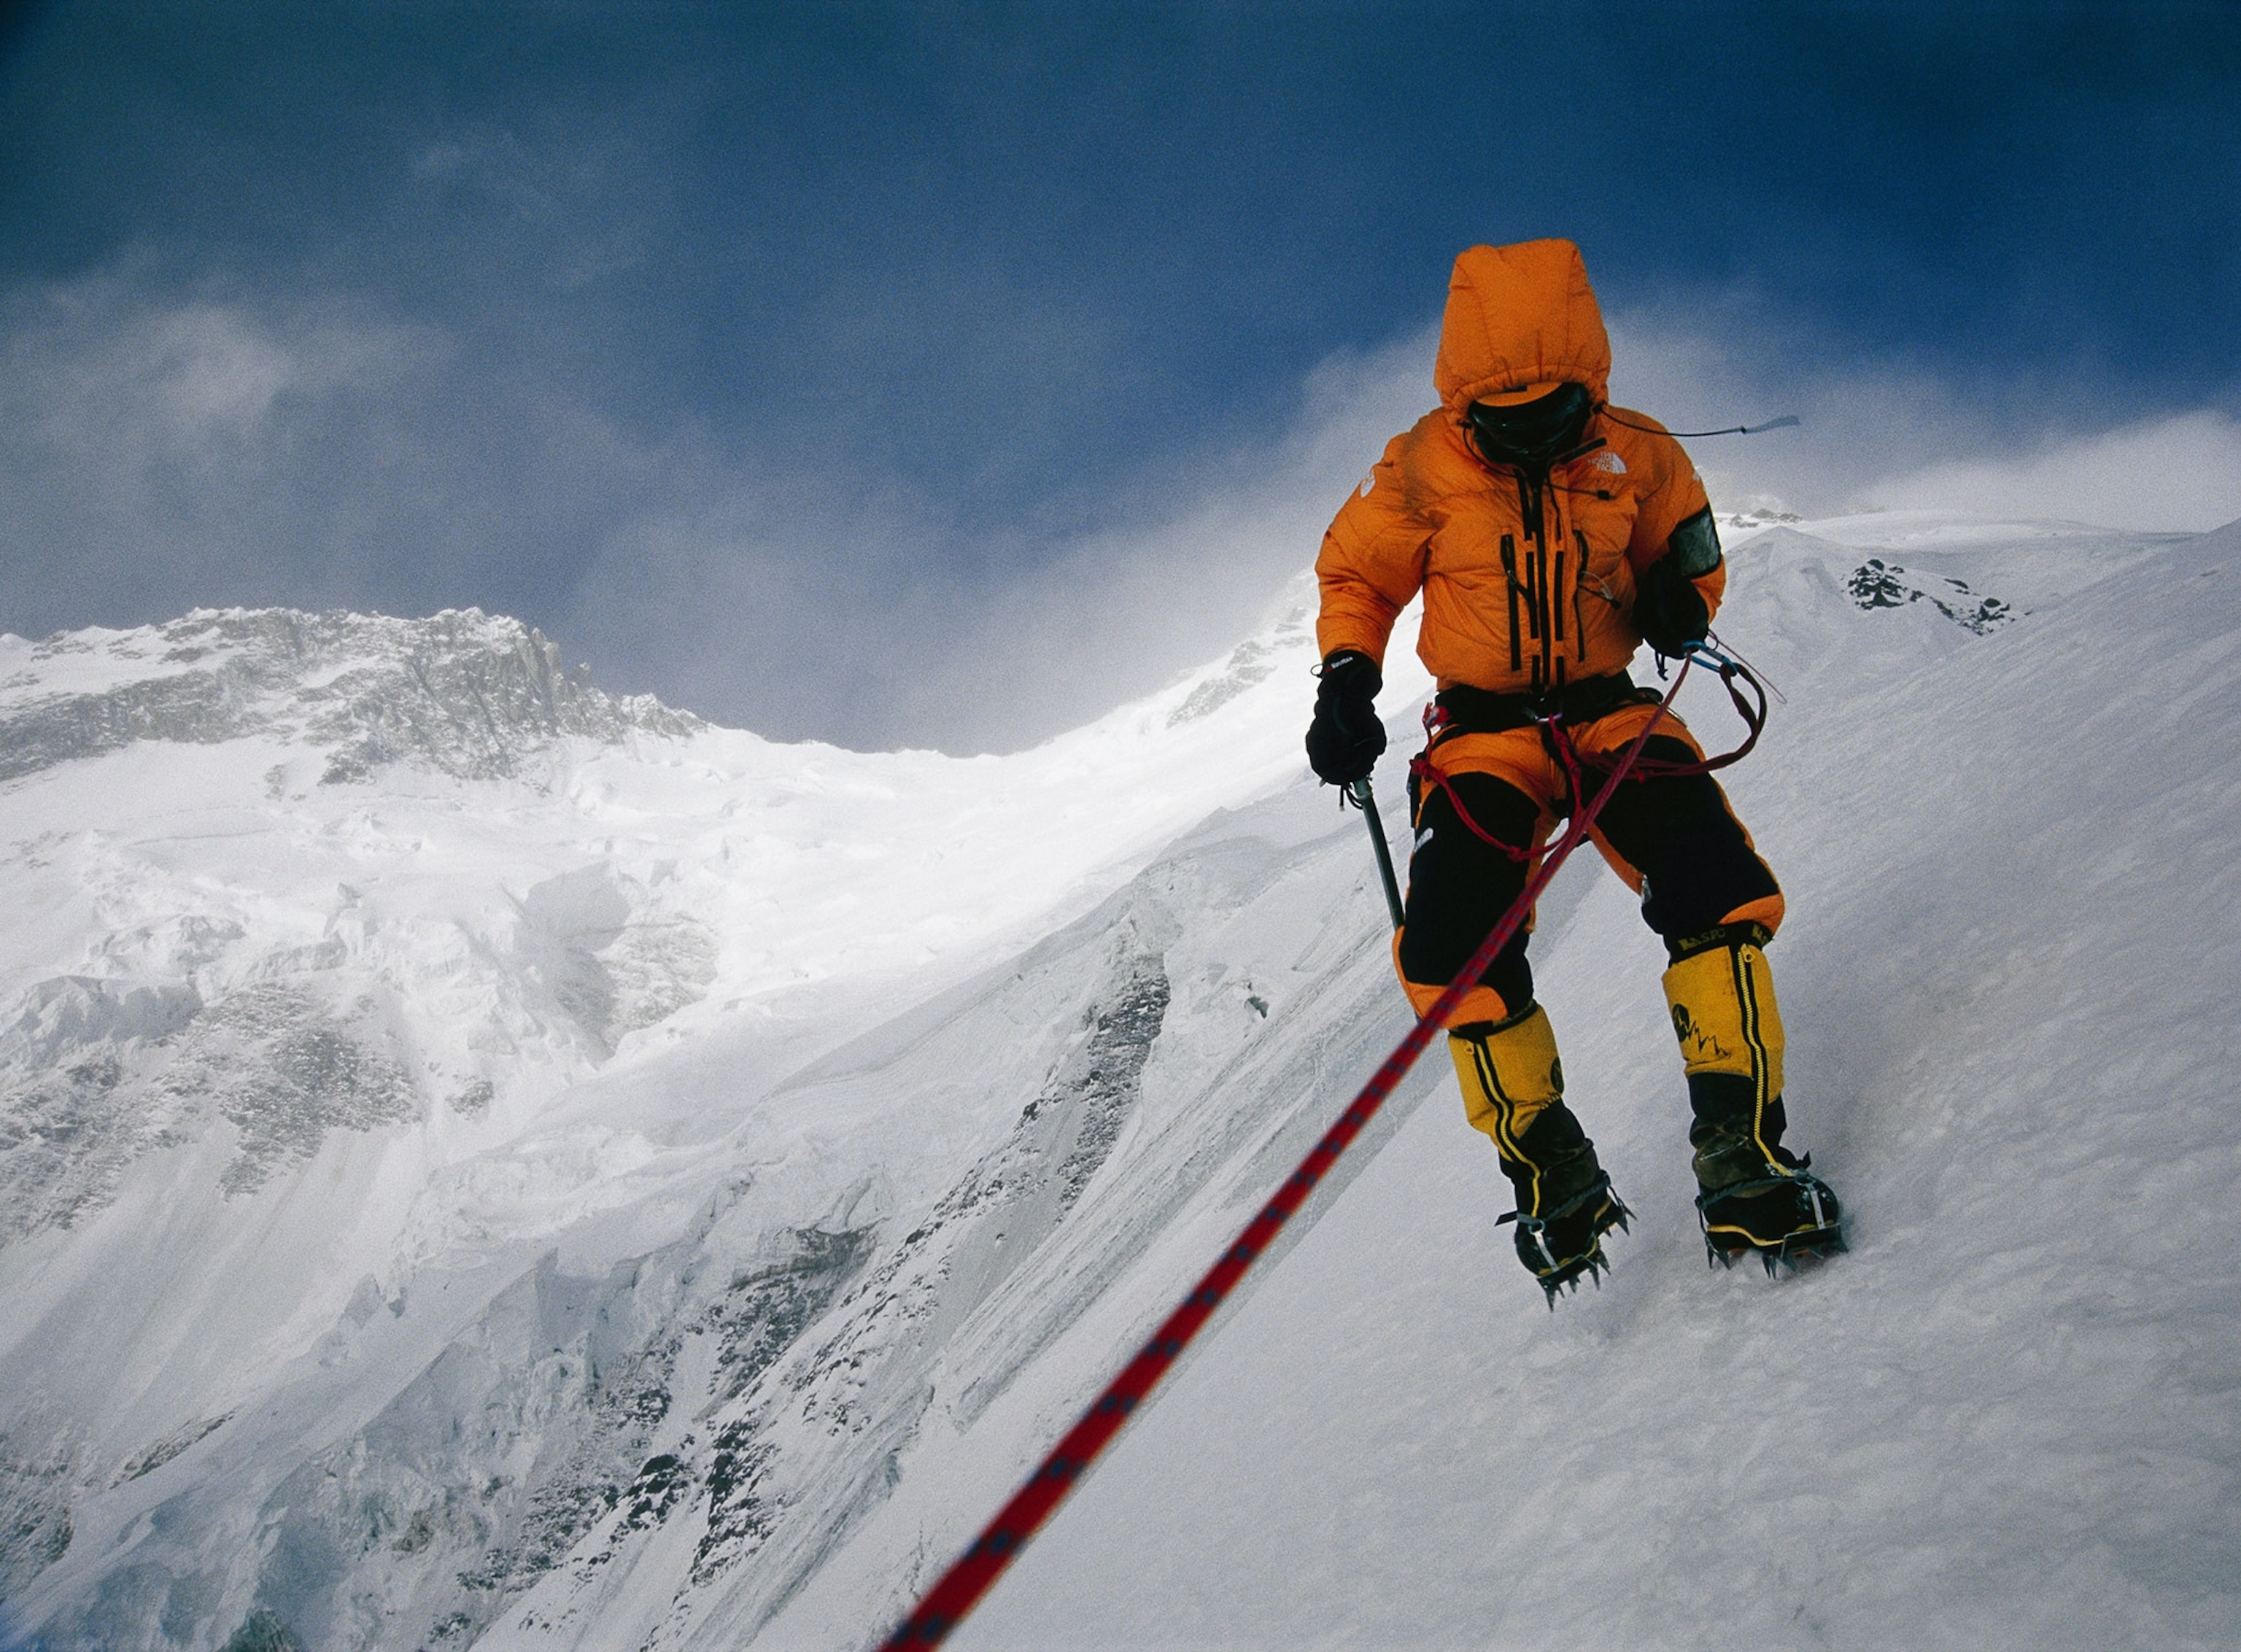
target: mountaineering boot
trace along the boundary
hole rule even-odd
[[[1810,1156],[1798,1157],[1780,1144],[1786,1122],[1783,1100],[1783,1030],[1769,969],[1762,949],[1767,933],[1756,925],[1729,925],[1675,946],[1676,960],[1662,978],[1672,1020],[1683,1053],[1694,1118],[1689,1134],[1700,1194],[1696,1201],[1709,1260],[1728,1263],[1749,1252],[1760,1254],[1771,1277],[1780,1261],[1843,1251],[1839,1201],[1825,1182],[1809,1174]]]
[[[1625,1229],[1631,1214],[1616,1194],[1576,1118],[1560,1099],[1545,1107],[1498,1160],[1516,1189],[1518,1208],[1498,1220],[1517,1223],[1515,1247],[1520,1261],[1542,1285],[1553,1310],[1557,1294],[1583,1274],[1597,1278],[1609,1265],[1601,1236],[1614,1227]]]
[[[1778,1263],[1844,1251],[1839,1201],[1825,1182],[1810,1174],[1810,1155],[1795,1155],[1777,1140],[1784,1122],[1779,1098],[1765,1112],[1762,1129],[1756,1137],[1739,1127],[1706,1123],[1701,1107],[1690,1133],[1700,1191],[1696,1202],[1710,1260],[1730,1265],[1743,1254],[1756,1252],[1772,1275]]]
[[[1553,1309],[1558,1291],[1608,1267],[1600,1236],[1615,1226],[1624,1229],[1630,1214],[1615,1194],[1576,1119],[1563,1102],[1561,1064],[1546,1011],[1535,1005],[1499,1022],[1470,1024],[1453,1030],[1448,1040],[1471,1124],[1495,1141],[1500,1166],[1516,1188],[1517,1209],[1499,1220],[1517,1224],[1516,1249],[1521,1261],[1542,1285]]]

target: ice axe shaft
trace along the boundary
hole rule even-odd
[[[1368,826],[1393,926],[1397,931],[1403,924],[1403,906],[1387,838],[1378,813],[1369,779],[1366,776],[1351,783],[1347,791],[1363,813]]]

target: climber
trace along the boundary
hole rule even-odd
[[[1420,655],[1438,685],[1409,791],[1415,847],[1394,960],[1411,1004],[1423,1015],[1516,899],[1554,829],[1580,802],[1575,772],[1622,751],[1654,715],[1660,696],[1631,682],[1626,669],[1642,643],[1671,658],[1703,641],[1725,587],[1725,565],[1704,487],[1680,445],[1653,419],[1607,404],[1609,343],[1577,247],[1552,239],[1465,250],[1454,266],[1433,379],[1442,404],[1393,441],[1332,522],[1318,557],[1320,683],[1307,752],[1319,778],[1341,786],[1368,775],[1387,739],[1373,702],[1395,617],[1422,591]],[[1702,1225],[1711,1254],[1794,1259],[1843,1247],[1836,1196],[1783,1145],[1783,1028],[1764,950],[1784,916],[1781,888],[1710,775],[1656,773],[1622,781],[1593,830],[1595,846],[1633,890],[1670,959],[1662,981],[1684,1061]],[[1550,1019],[1535,997],[1525,925],[1447,1020],[1468,1121],[1491,1138],[1516,1194],[1516,1251],[1549,1295],[1606,1266],[1602,1236],[1629,1217],[1569,1106]],[[1694,737],[1669,712],[1642,751],[1647,768],[1702,761]]]

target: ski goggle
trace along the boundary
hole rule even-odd
[[[1491,464],[1543,465],[1578,445],[1586,424],[1594,411],[1593,396],[1584,385],[1565,382],[1547,394],[1531,400],[1507,405],[1483,402],[1474,403],[1466,414],[1476,447]]]

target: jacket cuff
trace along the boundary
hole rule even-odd
[[[1317,636],[1320,659],[1328,659],[1334,653],[1351,652],[1364,655],[1381,672],[1389,632],[1381,634],[1366,626],[1341,619],[1324,619],[1318,623]]]

